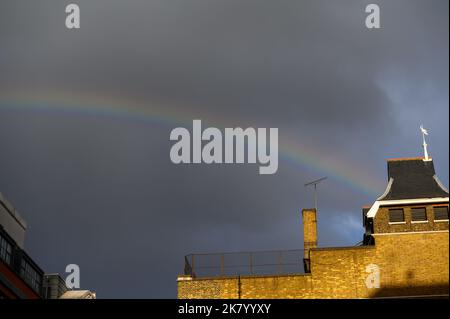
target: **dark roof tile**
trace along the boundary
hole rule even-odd
[[[425,198],[448,197],[448,191],[441,185],[436,176],[433,161],[425,161],[421,158],[408,158],[402,159],[388,160],[388,178],[393,180],[392,184],[387,194],[378,200],[395,200],[402,199]]]

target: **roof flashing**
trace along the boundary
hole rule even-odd
[[[394,181],[395,180],[391,177],[390,179],[389,177],[389,181],[384,193],[379,197],[378,196],[377,200],[381,200],[388,195],[391,189],[392,185]]]

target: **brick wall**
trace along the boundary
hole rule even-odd
[[[303,227],[304,241],[305,258],[308,258],[309,249],[317,247],[317,224],[316,209],[303,209],[302,212]]]
[[[178,280],[178,298],[193,299],[235,299],[239,298],[239,281],[237,277],[217,278],[203,278],[192,280],[183,276],[184,280]]]
[[[405,232],[416,231],[426,231],[447,230],[449,229],[449,225],[448,221],[434,221],[433,205],[411,205],[407,206],[399,206],[404,209],[405,222],[400,224],[395,224],[389,223],[389,209],[397,207],[380,207],[374,219],[374,232],[377,233]],[[417,223],[411,221],[411,208],[415,207],[426,207],[427,219],[426,223],[421,222]]]
[[[397,296],[426,295],[435,295],[448,294],[449,270],[449,241],[448,230],[437,232],[393,234],[374,234],[376,246],[366,246],[335,248],[317,248],[311,250],[311,274],[275,276],[246,276],[240,277],[192,279],[182,276],[178,282],[178,298],[363,298]],[[377,264],[380,270],[380,288],[367,289],[365,282],[368,275],[365,268],[370,264]]]

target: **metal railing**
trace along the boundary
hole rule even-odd
[[[251,275],[300,274],[305,272],[303,260],[303,249],[296,250],[278,250],[264,251],[242,252],[214,253],[210,254],[192,254],[185,256],[185,261],[184,274],[194,277],[209,277],[228,276]]]

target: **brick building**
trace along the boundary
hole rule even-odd
[[[0,192],[0,299],[56,299],[60,298],[64,299],[95,298],[95,293],[87,290],[68,290],[63,279],[57,274],[46,274],[30,256],[25,252],[24,245],[27,226],[25,221],[7,199]]]
[[[350,247],[317,247],[316,209],[306,209],[302,210],[304,237],[304,247],[302,259],[303,271],[280,274],[199,276],[191,264],[187,263],[184,275],[178,276],[178,298],[335,298],[448,297],[449,289],[449,242],[448,191],[436,176],[432,159],[426,158],[415,158],[392,159],[387,161],[388,173],[388,182],[385,192],[369,207],[363,207],[363,224],[365,229],[362,245]]]

